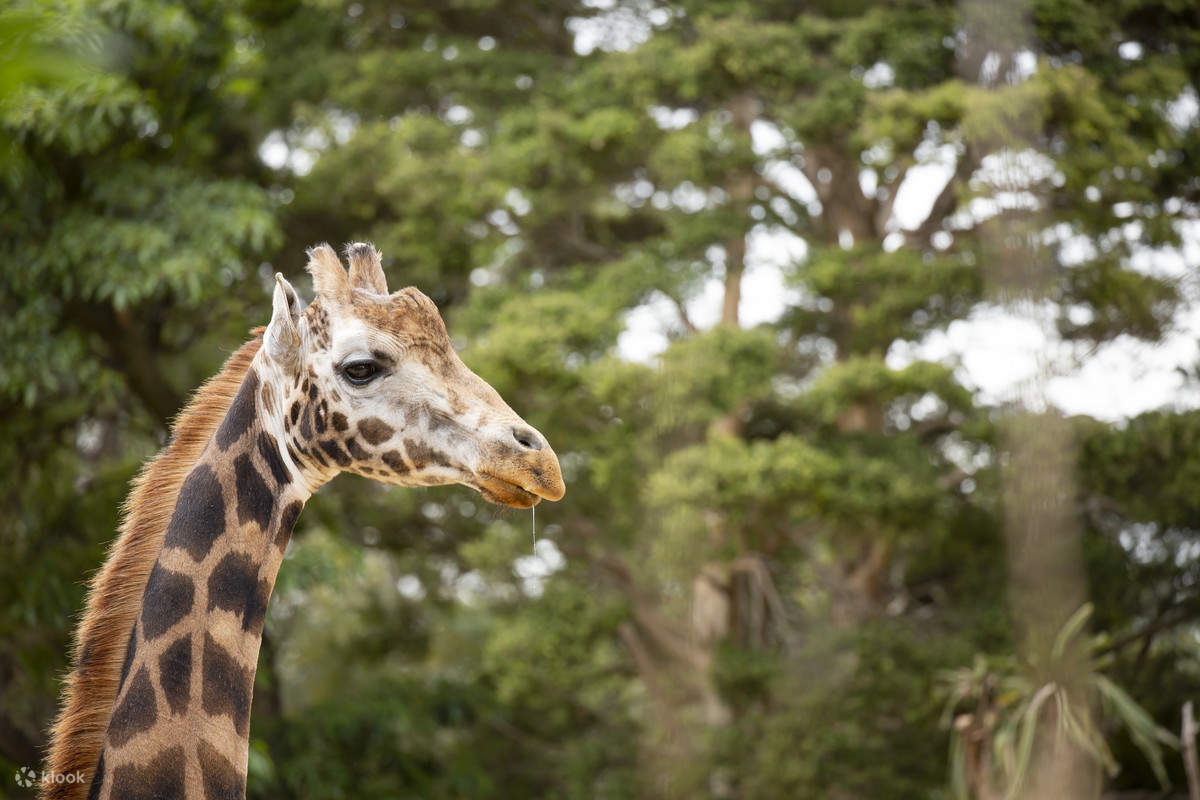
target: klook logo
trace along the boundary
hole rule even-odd
[[[83,782],[83,773],[79,771],[68,773],[56,773],[43,771],[40,775],[32,768],[27,766],[19,768],[15,775],[15,780],[18,785],[24,788],[29,788],[39,784],[53,783],[58,784],[74,784]]]

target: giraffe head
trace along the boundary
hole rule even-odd
[[[437,308],[427,296],[412,287],[388,294],[379,254],[370,244],[355,244],[348,247],[349,273],[328,244],[308,251],[316,298],[304,309],[293,287],[277,273],[272,318],[264,336],[261,398],[291,459],[318,484],[343,470],[388,483],[409,487],[458,483],[473,487],[488,501],[520,508],[563,497],[565,490],[557,457],[543,436],[518,416],[491,386],[467,368],[456,353]]]

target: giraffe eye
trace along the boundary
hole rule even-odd
[[[373,361],[357,361],[343,366],[343,373],[349,382],[356,385],[364,385],[372,380],[379,372],[379,366]]]

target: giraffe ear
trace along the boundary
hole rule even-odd
[[[296,291],[280,273],[276,273],[276,286],[273,294],[272,309],[272,317],[264,335],[264,342],[268,355],[279,364],[292,368],[298,365],[301,340],[298,327],[298,320],[302,309]]]
[[[359,242],[347,246],[346,252],[350,265],[350,282],[352,287],[383,295],[388,294],[386,280],[382,267],[380,254],[372,244]]]
[[[329,244],[322,244],[308,250],[309,260],[307,268],[313,279],[314,289],[317,295],[336,304],[342,304],[349,300],[351,287],[346,270]]]

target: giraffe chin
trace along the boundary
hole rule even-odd
[[[474,485],[484,499],[495,504],[521,509],[530,508],[539,503],[542,498],[511,482],[486,474],[479,474]]]

